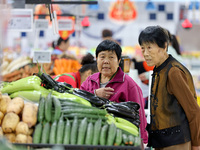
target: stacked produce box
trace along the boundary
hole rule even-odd
[[[74,89],[60,84],[43,74],[23,78],[19,80],[2,85],[1,92],[5,95],[2,95],[0,109],[2,113],[0,113],[2,133],[10,142],[17,143],[31,143],[39,145],[42,144],[53,144],[76,145],[83,145],[126,146],[140,146],[141,142],[139,134],[139,104],[132,102],[115,103],[108,100],[97,97],[90,93],[78,89]],[[11,138],[6,134],[12,134],[12,138]],[[32,92],[34,94],[28,94]]]

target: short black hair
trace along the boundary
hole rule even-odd
[[[122,49],[121,48],[119,44],[111,40],[106,40],[102,41],[97,47],[96,50],[96,57],[98,57],[98,54],[102,51],[114,51],[116,54],[118,58],[119,61],[121,58]]]
[[[102,32],[102,37],[104,38],[108,37],[112,37],[113,36],[113,32],[112,31],[108,29],[104,29]]]
[[[92,72],[92,74],[98,72],[97,64],[95,60],[94,61],[94,56],[91,54],[89,53],[85,55],[82,59],[81,64],[82,66],[79,70],[80,73],[84,73],[86,71],[91,70]]]
[[[169,43],[169,38],[168,31],[165,29],[159,26],[149,26],[145,28],[140,34],[138,40],[139,44],[142,45],[144,43],[156,43],[159,47],[164,48],[165,48],[165,44],[167,41],[167,47]]]

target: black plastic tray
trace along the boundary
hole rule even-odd
[[[97,145],[99,146],[83,145],[61,145],[63,144],[59,145],[59,146],[63,146],[66,150],[141,150],[141,146],[136,146],[138,147],[132,146],[103,146]],[[53,144],[22,144],[14,143],[14,145],[19,146],[23,146],[31,148],[38,148],[36,149],[43,148],[51,148],[57,145]]]

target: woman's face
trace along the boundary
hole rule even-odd
[[[112,77],[112,76],[117,70],[118,69],[120,60],[118,61],[117,55],[116,55],[115,51],[102,51],[98,54],[97,61],[97,65],[99,72],[103,75],[107,77]]]
[[[159,66],[166,60],[166,56],[167,52],[166,50],[167,48],[161,48],[155,43],[143,43],[141,46],[142,52],[145,59],[145,62],[146,60],[148,66],[154,66],[158,67]],[[165,46],[167,47],[167,45]]]

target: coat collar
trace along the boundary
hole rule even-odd
[[[154,67],[153,72],[160,72],[169,62],[173,59],[172,55],[169,54],[169,57],[158,67]]]

